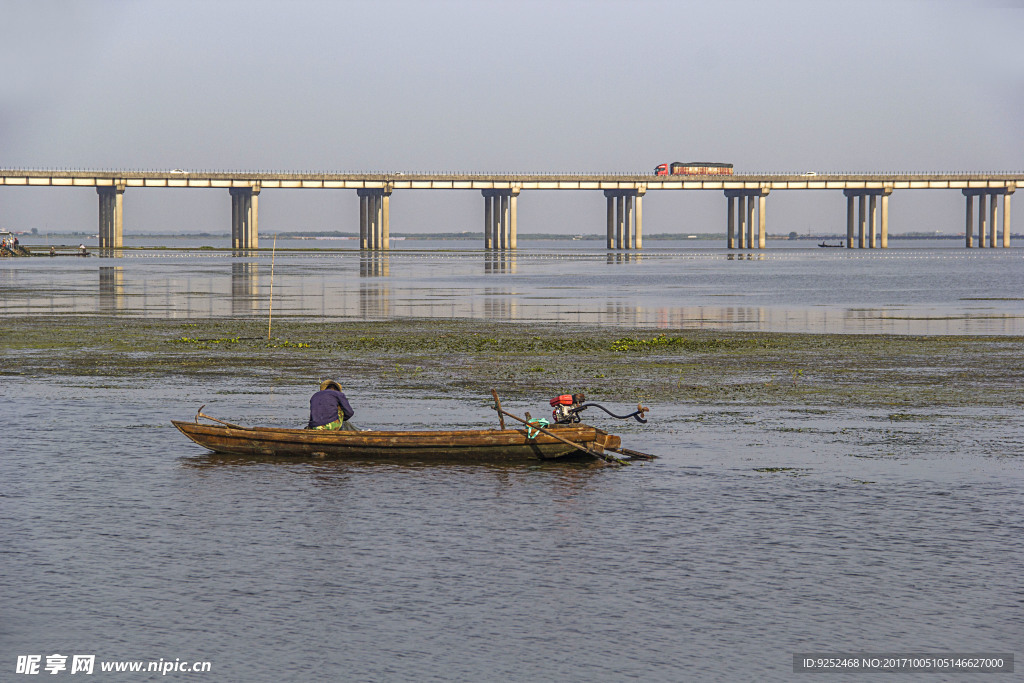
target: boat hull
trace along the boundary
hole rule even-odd
[[[194,442],[214,452],[254,456],[311,457],[341,459],[417,460],[463,458],[476,461],[541,460],[580,458],[593,459],[574,447],[546,434],[538,433],[531,439],[526,429],[430,431],[329,431],[275,428],[239,428],[182,421],[172,421],[173,425]],[[598,453],[603,453],[605,448],[620,448],[620,438],[588,425],[576,424],[548,427],[555,434]]]

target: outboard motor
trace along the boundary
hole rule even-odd
[[[558,396],[549,400],[549,404],[553,407],[553,423],[557,424],[576,423],[580,422],[580,417],[578,413],[585,400],[585,394],[581,392],[577,394],[567,394]]]
[[[549,403],[553,410],[553,424],[562,424],[577,423],[581,421],[580,413],[588,407],[596,407],[613,417],[619,419],[627,419],[632,418],[641,423],[647,422],[644,416],[648,409],[639,404],[636,411],[627,415],[616,415],[600,404],[585,402],[585,394],[582,392],[574,394],[565,394],[550,399]]]

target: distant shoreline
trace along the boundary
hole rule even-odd
[[[410,241],[483,241],[483,233],[394,233],[390,234],[393,240]],[[330,232],[311,232],[307,233],[287,232],[261,236],[262,240],[275,237],[280,239],[305,240],[355,241],[359,236],[352,233]],[[529,241],[603,241],[607,238],[602,234],[578,234],[518,233],[518,239]],[[230,240],[230,233],[200,233],[138,233],[125,236],[134,239],[191,239],[208,238]],[[684,240],[725,241],[725,233],[713,234],[703,233],[681,234],[658,233],[642,235],[645,241],[680,241]],[[11,232],[20,239],[72,238],[76,241],[96,238],[95,233],[75,232],[36,232]],[[965,234],[941,234],[903,233],[887,235],[889,240],[965,240]],[[792,236],[767,234],[766,239],[772,241],[799,241],[846,240],[846,234],[821,234]],[[1011,233],[1011,239],[1023,239],[1024,234]]]

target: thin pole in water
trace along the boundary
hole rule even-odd
[[[274,273],[274,265],[276,253],[276,244],[277,234],[275,234],[274,238],[272,254],[272,261],[271,272],[270,289],[268,313],[268,342],[271,338],[272,314],[273,285]]]

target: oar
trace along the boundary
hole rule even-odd
[[[631,463],[625,460],[606,454],[592,450],[581,444],[575,443],[552,432],[546,429],[505,411],[496,405],[494,409],[499,413],[499,416],[504,415],[513,419],[527,426],[575,448],[582,452],[610,463],[621,465],[630,465]]]
[[[495,402],[495,408],[498,413],[500,426],[501,430],[505,430],[505,425],[500,402],[496,390],[492,389],[491,392]]]
[[[604,447],[608,450],[625,455],[631,458],[646,460],[653,460],[658,458],[659,456],[644,453],[630,449],[620,448],[614,448]]]
[[[201,417],[205,418],[209,420],[214,421],[232,428],[241,429],[245,430],[249,428],[243,426],[224,421],[204,414],[202,411],[206,404],[203,404],[197,412],[196,417],[196,423],[198,423],[198,418]]]

